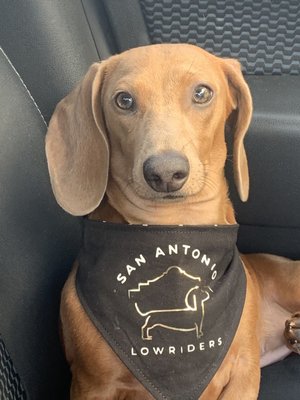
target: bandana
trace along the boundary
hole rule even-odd
[[[125,365],[157,400],[197,400],[218,369],[228,350],[236,332],[245,301],[246,285],[245,273],[235,245],[237,237],[238,225],[198,226],[153,226],[116,224],[93,221],[85,219],[83,245],[79,259],[79,267],[76,279],[77,294],[90,319]]]

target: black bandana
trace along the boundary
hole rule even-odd
[[[235,245],[237,236],[238,226],[149,226],[114,224],[85,220],[83,246],[79,259],[79,266],[76,282],[78,295],[85,310],[94,324],[119,357],[139,380],[157,400],[197,400],[215,374],[227,352],[236,332],[245,301],[246,283],[245,273]]]

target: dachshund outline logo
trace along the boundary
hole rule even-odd
[[[173,331],[186,332],[194,331],[198,340],[203,336],[203,325],[205,314],[205,304],[210,298],[212,290],[209,286],[202,286],[202,281],[200,276],[194,276],[188,273],[179,266],[171,266],[164,272],[158,276],[145,282],[139,283],[137,288],[129,289],[128,294],[129,299],[134,299],[134,307],[139,316],[144,318],[144,322],[141,328],[141,338],[145,341],[152,341],[154,329],[158,327]],[[174,280],[180,283],[177,287],[176,306],[173,301],[169,299],[167,305],[161,309],[158,305],[158,303],[164,294],[165,290],[171,287]],[[144,303],[144,296],[140,296],[142,299],[137,299],[142,292],[146,290],[155,291],[155,287],[159,290],[153,295],[147,297],[153,299],[155,296],[157,305],[153,306],[149,304],[148,310]]]

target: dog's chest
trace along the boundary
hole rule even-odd
[[[197,399],[211,380],[225,356],[232,341],[238,325],[245,301],[246,279],[235,245],[238,226],[191,227],[119,225],[85,220],[84,238],[76,280],[77,293],[84,308],[91,320],[119,357],[156,399],[162,400]]]

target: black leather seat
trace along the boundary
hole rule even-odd
[[[58,336],[58,311],[60,291],[79,248],[81,231],[80,220],[67,215],[57,206],[50,187],[44,151],[44,139],[48,121],[57,102],[75,85],[91,63],[99,58],[80,1],[59,1],[47,2],[32,1],[24,2],[0,1],[0,36],[1,40],[0,65],[0,219],[1,226],[0,240],[0,399],[11,400],[26,398],[40,400],[66,398],[69,384],[69,373],[64,360]]]
[[[0,399],[21,399],[22,390],[15,387],[18,381],[17,372],[29,399],[54,399],[61,398],[57,393],[64,393],[67,387],[68,376],[58,339],[58,315],[59,293],[70,266],[78,248],[80,236],[80,228],[79,221],[66,216],[57,206],[50,190],[44,151],[44,137],[46,130],[46,124],[40,111],[22,80],[2,49],[0,53],[0,118],[1,122],[0,135],[0,180],[1,184],[0,219],[1,223],[0,242],[0,332],[1,336],[0,357]]]
[[[59,294],[79,247],[81,231],[80,220],[67,215],[57,206],[51,191],[44,152],[44,138],[46,127],[55,105],[78,81],[93,61],[133,46],[152,42],[189,40],[209,47],[218,41],[213,33],[204,41],[199,30],[191,37],[184,36],[199,20],[199,8],[207,10],[208,21],[212,27],[226,19],[226,12],[213,20],[214,12],[212,7],[224,4],[221,0],[210,1],[180,0],[169,1],[135,0],[54,0],[48,1],[30,0],[23,2],[0,0],[0,122],[0,336],[0,399],[57,400],[67,398],[69,379],[68,369],[64,361],[58,338],[58,316]],[[232,187],[232,192],[241,225],[239,244],[242,251],[267,251],[300,259],[300,191],[298,172],[300,168],[299,103],[300,84],[298,67],[291,58],[290,69],[283,68],[278,76],[278,64],[274,67],[277,75],[272,75],[272,66],[267,62],[258,62],[259,76],[246,52],[243,48],[239,54],[249,69],[248,80],[253,92],[255,112],[247,143],[252,181],[250,201],[245,205],[239,203]],[[292,356],[283,361],[263,369],[260,400],[299,399],[300,358]],[[289,14],[294,24],[289,24],[289,33],[294,29],[294,52],[299,53],[299,34],[300,8],[297,0],[283,1],[293,12]],[[237,10],[242,17],[244,8],[259,14],[259,1],[239,0]],[[254,27],[258,30],[268,22],[268,13],[273,13],[270,1],[262,7],[265,16],[262,24]],[[248,47],[244,35],[240,43],[235,42],[232,52],[239,45]],[[227,17],[233,11],[232,6],[227,8]],[[246,23],[252,26],[248,15]],[[253,41],[251,49],[257,44]],[[283,59],[284,66],[288,57]]]

